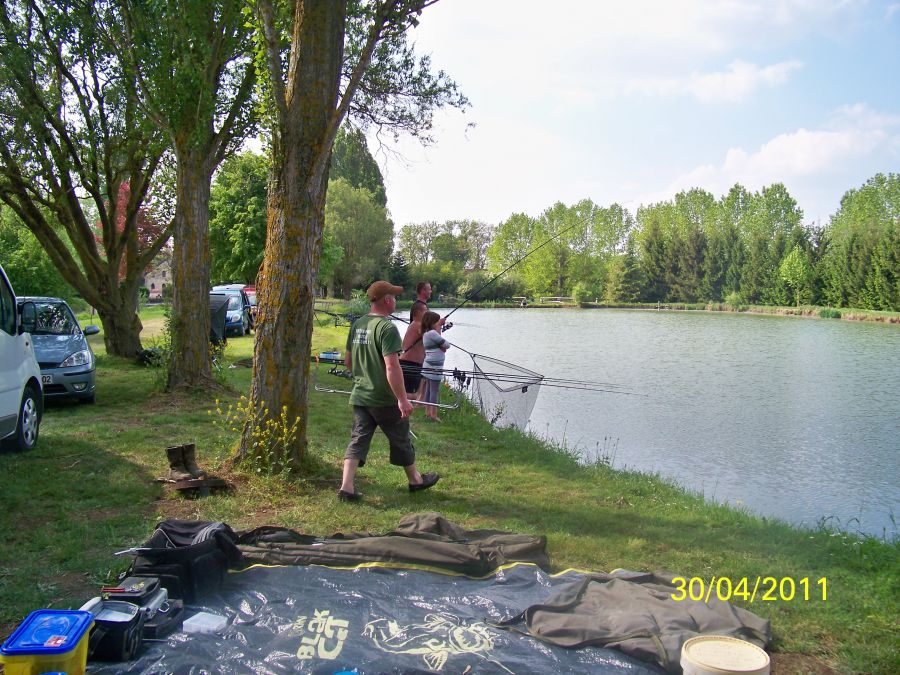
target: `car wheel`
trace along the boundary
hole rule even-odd
[[[242,320],[242,322],[236,331],[238,336],[244,336],[246,332],[245,328],[245,324]]]
[[[41,411],[39,395],[32,386],[28,385],[25,389],[19,411],[16,433],[13,441],[15,448],[21,451],[26,451],[34,448],[38,439]]]

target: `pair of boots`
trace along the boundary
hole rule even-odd
[[[199,467],[196,461],[196,452],[194,443],[169,447],[166,450],[170,470],[169,475],[170,479],[177,481],[194,479],[198,479],[206,477],[206,472]]]

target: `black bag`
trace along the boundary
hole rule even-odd
[[[160,522],[148,541],[141,547],[133,551],[137,554],[126,575],[158,577],[162,586],[167,589],[170,598],[192,602],[205,593],[216,589],[221,585],[228,568],[236,566],[242,556],[235,543],[236,535],[228,525],[220,522],[172,520]]]

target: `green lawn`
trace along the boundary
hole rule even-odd
[[[4,507],[0,516],[0,635],[6,635],[27,612],[38,607],[77,607],[129,562],[112,553],[143,542],[159,519],[173,517],[223,520],[238,530],[270,523],[313,534],[354,531],[388,531],[409,511],[436,510],[467,528],[495,528],[546,535],[555,568],[669,570],[691,577],[754,581],[759,577],[810,579],[810,599],[738,602],[773,621],[776,672],[900,672],[900,545],[824,531],[804,531],[704,501],[656,477],[578,464],[570,454],[513,431],[496,431],[469,409],[447,412],[443,424],[426,424],[418,411],[413,423],[420,468],[445,476],[436,489],[410,496],[402,472],[387,463],[387,445],[379,434],[357,484],[366,497],[361,505],[336,502],[342,455],[349,436],[350,410],[342,396],[312,391],[308,433],[310,450],[304,479],[291,482],[227,468],[236,437],[216,411],[234,404],[249,388],[251,369],[235,364],[252,356],[253,336],[229,339],[220,376],[231,393],[172,397],[162,392],[163,372],[105,355],[101,335],[90,337],[98,354],[97,403],[53,405],[46,412],[37,449],[27,454],[0,453]],[[213,473],[227,476],[237,487],[231,494],[187,501],[153,479],[166,474],[165,446],[195,442],[201,466]],[[347,329],[319,325],[314,338],[316,351],[343,345]],[[163,328],[160,308],[141,315],[147,333]],[[827,599],[821,600],[819,579],[826,578]]]

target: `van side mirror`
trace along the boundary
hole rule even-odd
[[[95,325],[88,325],[84,327],[82,332],[86,336],[94,335],[100,333],[100,328]]]
[[[19,333],[32,333],[36,330],[37,318],[36,307],[34,303],[29,301],[22,304],[20,311],[21,322],[19,328]]]

